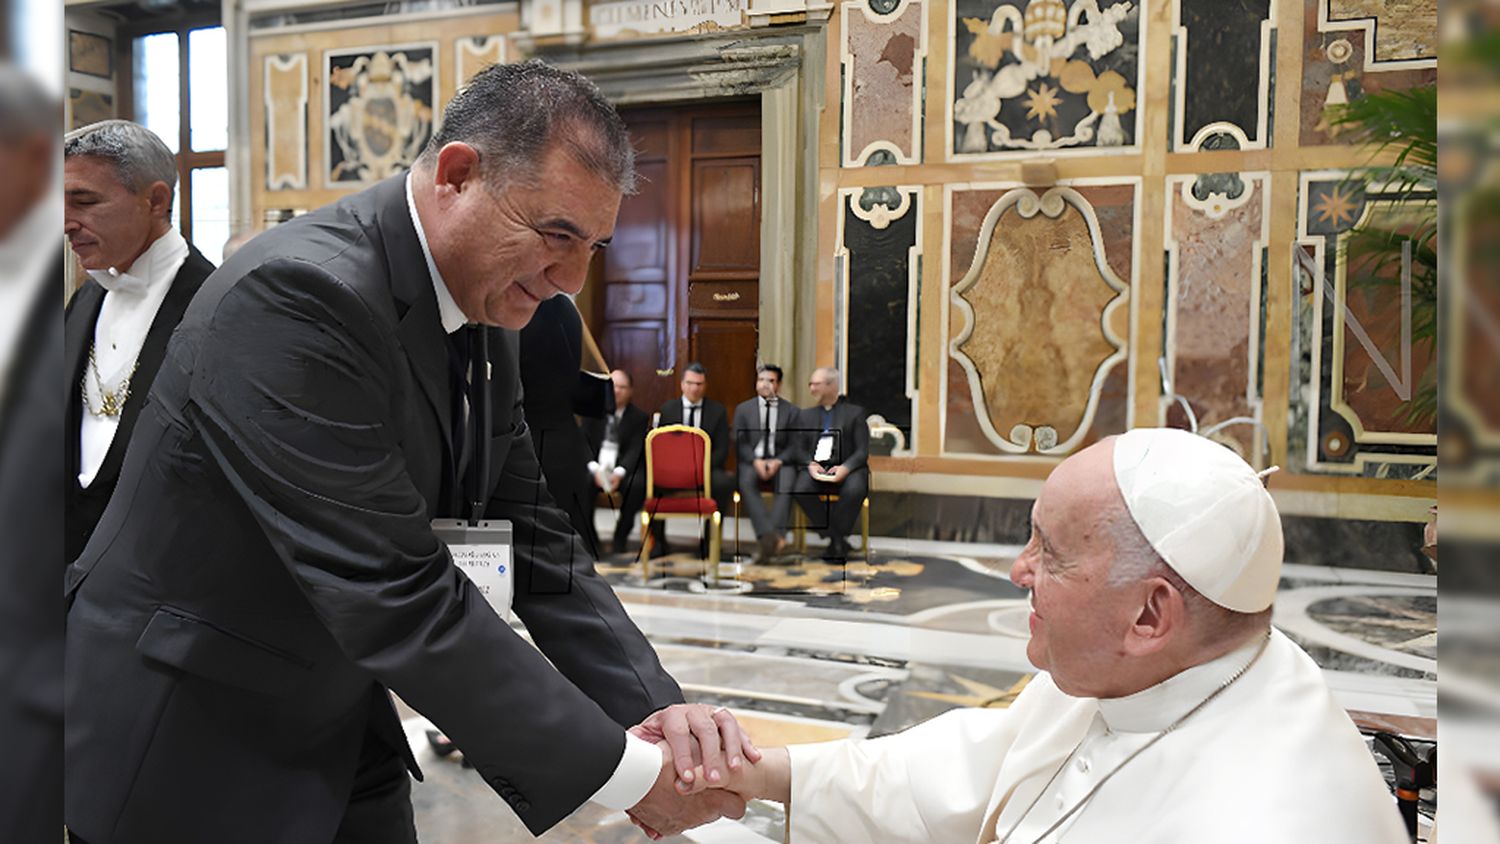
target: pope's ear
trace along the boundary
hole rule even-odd
[[[1161,651],[1174,636],[1182,632],[1186,625],[1186,605],[1181,592],[1164,578],[1151,578],[1143,583],[1142,601],[1136,617],[1127,633],[1125,647],[1127,654],[1134,656],[1145,656]]]

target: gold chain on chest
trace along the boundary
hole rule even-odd
[[[84,404],[91,414],[97,417],[115,418],[119,416],[129,398],[131,381],[139,364],[138,358],[117,389],[113,391],[106,389],[97,366],[95,349],[97,344],[91,344],[89,351],[88,370],[84,372],[80,383],[81,395]],[[95,407],[89,397],[88,383],[90,371],[92,372],[100,399],[99,408]]]

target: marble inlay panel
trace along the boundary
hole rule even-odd
[[[1271,0],[1175,0],[1174,5],[1174,121],[1173,150],[1222,149],[1231,140],[1235,149],[1259,149],[1270,145],[1267,133],[1270,112],[1274,5]]]
[[[267,190],[302,189],[307,187],[308,129],[307,105],[308,99],[308,57],[306,53],[265,56],[264,61],[264,105],[267,142],[265,184]]]
[[[1259,380],[1263,266],[1269,231],[1269,174],[1225,173],[1167,178],[1168,327],[1165,342],[1172,393],[1190,403],[1201,432],[1234,417],[1260,418]],[[1255,427],[1235,424],[1214,437],[1233,445],[1240,454],[1253,462],[1260,458]],[[1170,395],[1162,401],[1162,423],[1186,427],[1186,416]]]
[[[922,215],[920,188],[881,187],[843,192],[843,215],[839,253],[847,256],[844,263],[847,289],[845,348],[842,363],[849,399],[899,429],[906,444],[913,443],[913,403],[916,393],[916,323]]]
[[[1303,147],[1341,143],[1340,131],[1329,124],[1329,108],[1340,106],[1372,90],[1399,90],[1437,82],[1435,43],[1412,36],[1412,31],[1437,29],[1433,0],[1398,0],[1397,4],[1379,0],[1304,0],[1303,24],[1304,38],[1301,85],[1299,142]],[[1329,2],[1335,3],[1335,12],[1349,20],[1329,20]],[[1384,43],[1386,55],[1403,55],[1404,59],[1387,61],[1380,57]],[[1413,7],[1402,10],[1404,14],[1383,11],[1398,4]],[[1387,33],[1400,29],[1406,33],[1394,39]]]
[[[489,65],[505,63],[507,59],[508,42],[504,35],[475,35],[461,37],[455,41],[456,80],[458,87],[464,85],[478,72]]]
[[[916,164],[921,162],[921,112],[923,72],[926,55],[925,4],[920,0],[856,0],[842,4],[843,38],[841,61],[844,73],[842,158],[844,167],[876,163]]]
[[[1121,386],[1129,336],[1128,299],[1134,276],[1134,185],[1057,187],[1040,196],[1026,188],[950,190],[949,279],[952,286],[947,329],[950,340],[944,451],[1001,454],[1065,454],[1119,428],[1126,396]]]
[[[1421,306],[1415,293],[1404,303],[1399,263],[1374,264],[1353,232],[1361,226],[1400,228],[1387,195],[1348,179],[1345,174],[1329,171],[1302,174],[1299,201],[1298,241],[1293,253],[1297,299],[1291,356],[1293,368],[1289,446],[1307,461],[1292,461],[1296,470],[1398,478],[1428,475],[1436,460],[1435,415],[1422,412],[1419,400],[1436,375],[1431,339],[1408,338]]]
[[[957,0],[949,6],[950,45],[948,83],[950,158],[992,158],[1049,150],[1089,149],[1134,150],[1137,136],[1140,51],[1144,34],[1140,2],[1100,2],[1085,0]]]
[[[362,187],[408,168],[432,136],[436,106],[436,42],[421,44],[330,50],[324,52],[325,155],[324,178],[329,187]]]

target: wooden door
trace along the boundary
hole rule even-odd
[[[685,365],[696,359],[708,369],[708,394],[730,409],[753,394],[758,345],[760,220],[760,123],[756,102],[622,111],[638,151],[639,192],[623,201],[612,244],[603,254],[591,322],[610,365],[630,371],[635,385],[635,403],[650,414],[679,394],[678,383]]]

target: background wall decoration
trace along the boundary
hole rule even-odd
[[[1219,149],[1259,149],[1268,145],[1275,11],[1275,0],[1173,0],[1174,89],[1172,146],[1174,150]]]
[[[1336,171],[1304,172],[1300,181],[1298,239],[1295,251],[1298,303],[1292,353],[1294,426],[1292,448],[1303,456],[1298,470],[1389,478],[1409,478],[1428,475],[1436,463],[1436,420],[1411,414],[1410,401],[1421,383],[1435,377],[1435,349],[1429,344],[1411,342],[1411,308],[1400,296],[1399,268],[1369,266],[1350,245],[1349,233],[1358,225],[1374,222],[1399,228],[1401,223],[1377,186],[1367,186]]]
[[[1117,185],[1061,185],[1041,192],[1024,187],[977,186],[950,190],[949,274],[947,410],[944,451],[986,454],[1067,454],[1105,434],[1123,430],[1118,375],[1129,353],[1129,299],[1134,276],[1135,184]]]
[[[1269,173],[1221,173],[1168,177],[1166,203],[1167,270],[1168,286],[1164,357],[1171,393],[1161,399],[1160,423],[1190,428],[1189,409],[1201,432],[1223,425],[1214,438],[1231,445],[1251,463],[1264,463],[1265,436],[1260,426],[1263,353],[1265,255],[1269,239]]]
[[[1131,147],[1136,143],[1140,76],[1139,52],[1143,33],[1138,2],[1116,2],[1103,7],[1091,0],[951,0],[950,17],[949,100],[952,104],[949,153],[955,158],[1089,147]]]
[[[842,215],[840,245],[836,260],[842,263],[846,289],[845,347],[839,365],[845,374],[846,392],[850,400],[882,418],[901,433],[891,447],[897,452],[908,452],[913,438],[914,402],[918,388],[916,363],[918,302],[922,235],[921,189],[910,187],[878,187],[841,192]]]
[[[115,104],[111,95],[94,91],[89,91],[72,88],[69,93],[70,119],[68,131],[96,122],[113,118],[115,114]]]
[[[501,64],[507,62],[508,46],[506,37],[502,35],[474,35],[458,37],[454,42],[454,51],[456,66],[455,78],[459,86],[466,84],[477,72],[492,64]]]
[[[1300,117],[1300,144],[1307,146],[1337,143],[1337,128],[1329,125],[1329,109],[1346,103],[1367,91],[1408,88],[1436,81],[1436,0],[1304,0],[1303,66]]]
[[[326,51],[324,65],[327,112],[326,179],[332,185],[363,186],[400,172],[412,163],[430,137],[434,122],[436,99],[434,69],[437,45],[423,44]]]
[[[926,4],[921,0],[853,0],[840,6],[844,28],[841,52],[843,82],[842,103],[842,165],[857,166],[869,163],[917,164],[922,159],[921,116],[922,91],[927,49]]]
[[[265,182],[266,190],[299,189],[307,187],[307,139],[308,57],[305,52],[267,57],[264,66],[264,110],[266,131]]]

